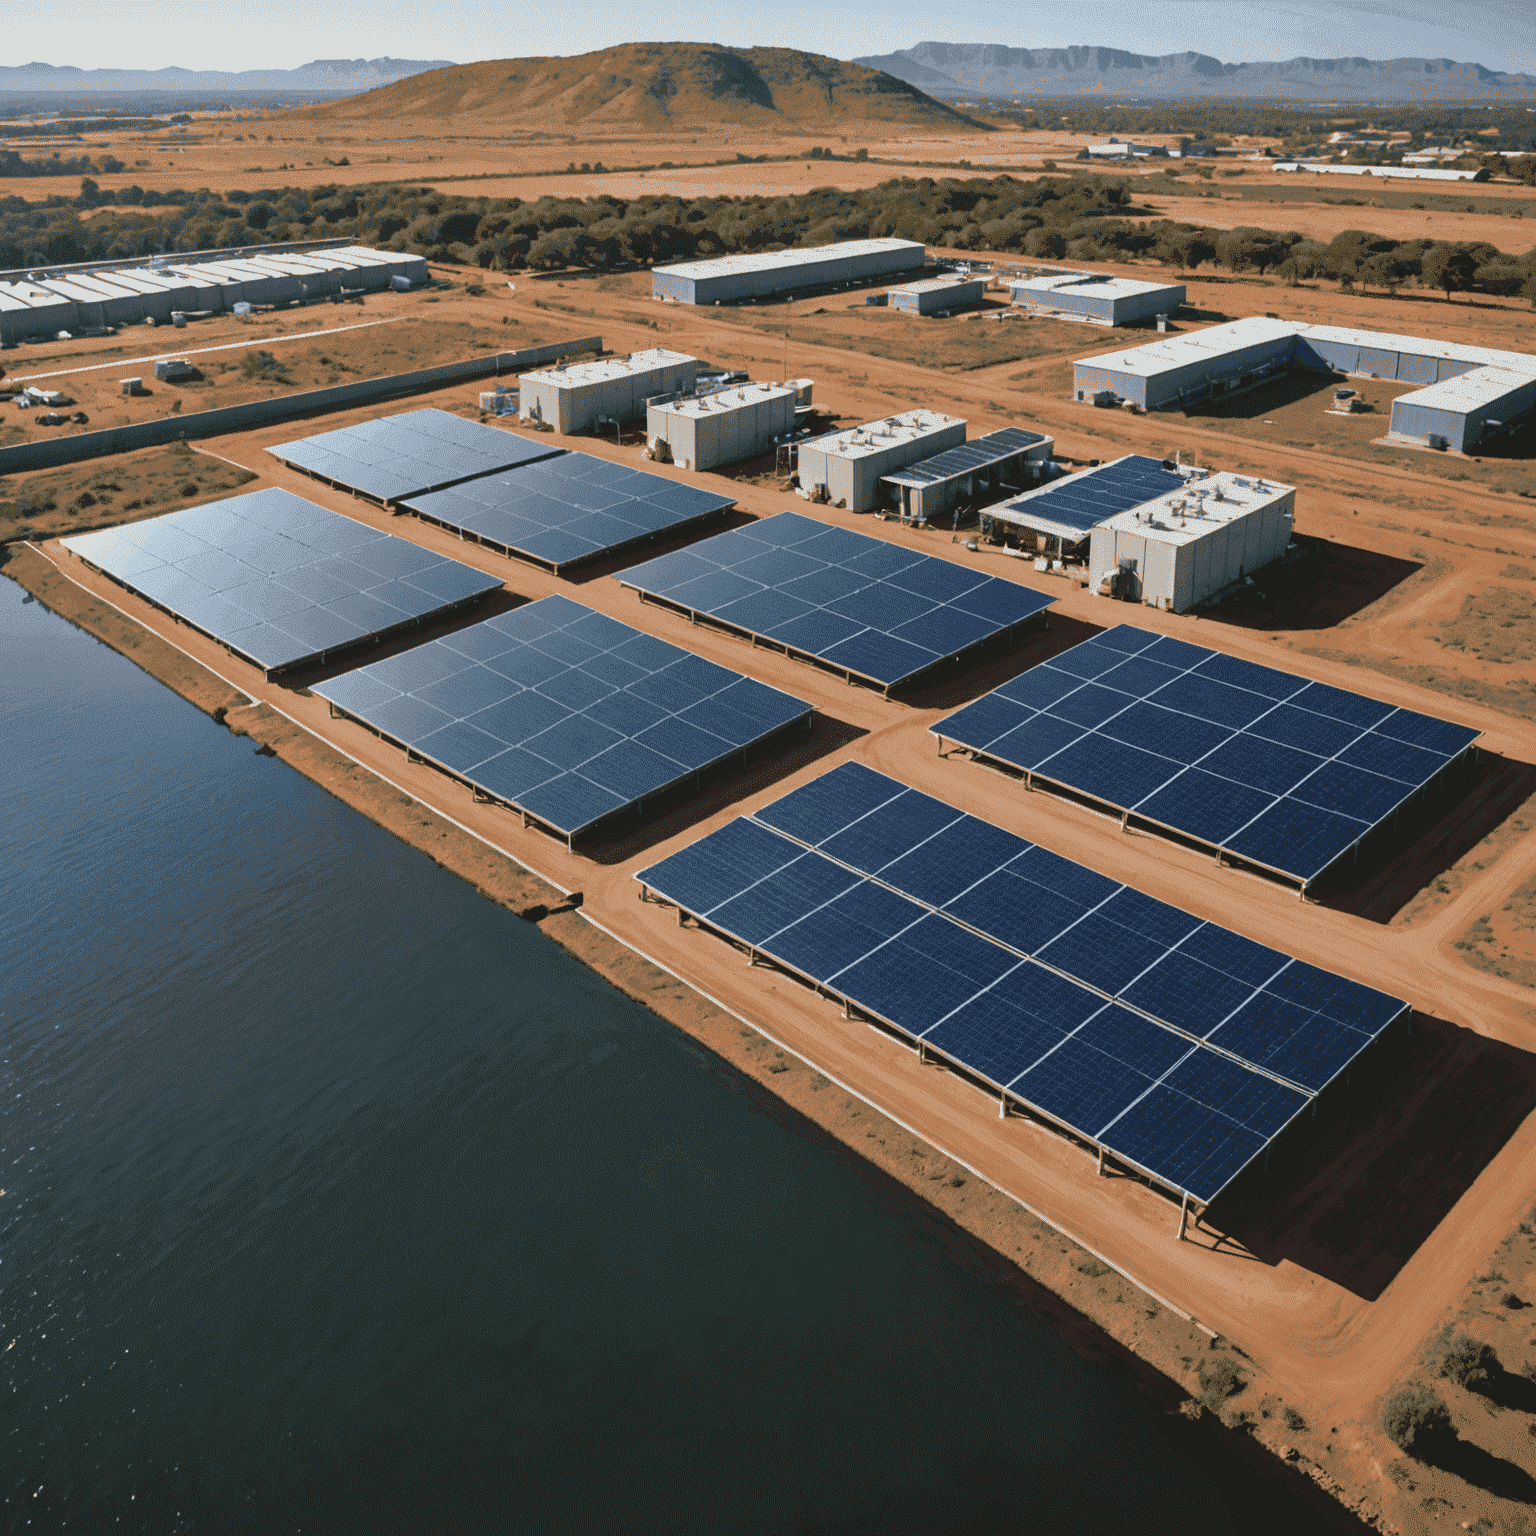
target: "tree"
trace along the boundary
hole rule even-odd
[[[1484,1391],[1499,1374],[1500,1368],[1496,1352],[1491,1345],[1462,1334],[1447,1344],[1441,1358],[1440,1374],[1470,1391]]]
[[[1452,291],[1467,291],[1474,281],[1478,263],[1474,254],[1465,246],[1446,243],[1433,246],[1424,256],[1421,263],[1421,279],[1426,286],[1443,288],[1448,302]]]
[[[1388,1402],[1383,1417],[1383,1425],[1390,1439],[1402,1450],[1421,1459],[1455,1436],[1449,1411],[1440,1395],[1429,1387],[1417,1385],[1400,1389]]]
[[[1159,238],[1154,248],[1155,257],[1165,265],[1172,266],[1181,271],[1195,272],[1202,263],[1214,259],[1217,247],[1197,229],[1172,230]]]

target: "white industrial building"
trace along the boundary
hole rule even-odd
[[[635,352],[624,358],[610,358],[529,372],[520,378],[520,417],[546,423],[565,435],[595,427],[600,420],[624,422],[645,416],[649,397],[691,392],[702,364],[691,356],[658,348]]]
[[[1389,178],[1468,182],[1483,182],[1490,178],[1486,169],[1465,170],[1444,168],[1431,168],[1409,163],[1406,156],[1403,165],[1381,165],[1375,166],[1320,162],[1276,161],[1271,168],[1278,172],[1309,172]]]
[[[1176,409],[1243,388],[1290,369],[1326,371],[1408,382],[1426,386],[1396,398],[1388,435],[1408,443],[1468,452],[1489,434],[1509,429],[1536,407],[1536,356],[1414,337],[1261,318],[1248,318],[1125,350],[1075,360],[1075,398],[1102,404],[1129,403],[1144,410]],[[1441,389],[1449,380],[1462,387]]]
[[[888,290],[888,306],[897,310],[925,315],[937,312],[947,312],[980,304],[984,300],[989,281],[986,276],[974,277],[947,276],[916,281]]]
[[[1089,557],[1090,591],[1118,596],[1177,613],[1191,608],[1283,556],[1290,541],[1294,520],[1295,488],[1223,472],[1188,481],[1184,487],[1109,517],[1091,530]]]
[[[239,252],[188,259],[153,258],[148,264],[119,267],[105,264],[35,271],[0,283],[0,341],[7,345],[31,339],[51,339],[61,331],[91,330],[145,322],[168,323],[174,314],[220,313],[232,310],[237,303],[265,306],[429,282],[429,273],[423,257],[353,246],[313,251]]]
[[[800,488],[813,494],[822,489],[830,503],[858,512],[873,510],[879,500],[881,479],[905,466],[966,442],[966,422],[962,419],[923,409],[916,409],[881,420],[823,435],[801,444],[798,453]]]
[[[783,293],[807,287],[875,280],[923,267],[927,255],[921,242],[885,237],[838,242],[819,247],[732,255],[653,268],[653,297],[690,304],[725,303]]]
[[[1108,142],[1087,145],[1078,158],[1118,160],[1128,160],[1144,158],[1168,158],[1171,152],[1165,146],[1122,141],[1112,137]]]
[[[770,452],[776,439],[793,432],[800,391],[797,383],[753,383],[650,405],[647,412],[647,439],[653,457],[692,470],[704,470]]]
[[[1109,326],[1126,326],[1169,315],[1186,301],[1184,285],[1153,283],[1088,271],[1082,272],[1056,272],[1022,276],[1010,280],[1011,303],[1044,317],[1073,319]]]

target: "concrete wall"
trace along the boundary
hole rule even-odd
[[[594,336],[415,371],[190,414],[169,416],[131,425],[55,437],[0,448],[0,476],[35,469],[48,468],[180,440],[198,440],[227,433],[386,400],[457,381],[504,375],[582,351],[601,351],[601,337]]]

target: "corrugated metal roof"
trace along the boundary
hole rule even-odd
[[[923,409],[914,410],[849,429],[840,429],[800,444],[800,454],[812,450],[826,453],[829,457],[851,459],[865,457],[903,442],[913,442],[955,425],[964,425],[963,419]]]
[[[1517,390],[1529,386],[1536,377],[1536,368],[1520,371],[1488,365],[1427,386],[1399,397],[1395,403],[1440,409],[1462,413],[1492,405]]]
[[[918,265],[923,260],[925,249],[922,243],[886,237],[871,239],[845,241],[812,248],[799,248],[771,253],[738,254],[653,268],[654,272],[694,279],[742,273],[775,271],[819,262],[879,253],[907,250],[913,254],[913,264]]]
[[[1045,290],[1055,293],[1109,297],[1127,297],[1181,291],[1181,285],[1150,282],[1106,275],[1084,273],[1065,276],[1038,278],[1016,278],[1009,281],[1011,290]]]

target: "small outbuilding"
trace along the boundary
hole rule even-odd
[[[800,487],[814,496],[819,492],[831,503],[858,512],[874,510],[879,500],[881,478],[904,467],[965,442],[966,422],[962,419],[923,409],[914,409],[885,419],[823,435],[800,445],[798,455]]]
[[[520,378],[520,418],[546,423],[565,435],[590,429],[603,420],[625,422],[645,416],[648,398],[692,391],[702,365],[695,357],[658,348],[640,351],[623,358],[610,358],[529,372]]]
[[[647,436],[652,457],[692,470],[704,470],[770,452],[776,439],[793,432],[800,391],[798,380],[790,383],[745,383],[708,393],[650,404],[647,414]]]
[[[930,522],[963,505],[989,504],[1012,492],[1019,493],[1038,483],[1048,471],[1055,440],[1048,436],[1020,428],[1004,428],[881,477],[881,503],[895,508],[903,519]]]
[[[1011,303],[1045,317],[1079,320],[1107,326],[1123,326],[1152,321],[1156,316],[1170,314],[1186,301],[1186,289],[1183,285],[1148,282],[1091,272],[1019,277],[1010,282]]]
[[[975,306],[984,300],[989,281],[987,277],[946,276],[918,281],[890,289],[887,295],[889,308],[923,315]]]

